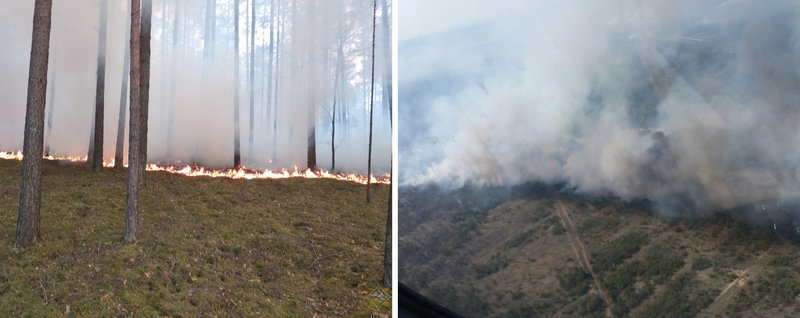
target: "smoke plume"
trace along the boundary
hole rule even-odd
[[[800,117],[800,6],[791,1],[633,1],[571,1],[502,2],[494,4],[505,9],[503,15],[485,16],[422,35],[415,34],[399,42],[400,144],[400,181],[403,186],[433,182],[448,187],[459,187],[466,182],[496,185],[513,185],[531,181],[564,182],[578,191],[588,193],[613,192],[624,199],[648,198],[665,206],[704,209],[722,209],[769,199],[794,198],[798,192]],[[413,20],[414,10],[401,8],[403,19]]]

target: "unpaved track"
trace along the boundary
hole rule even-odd
[[[711,313],[717,313],[724,312],[724,308],[728,305],[733,298],[743,287],[748,280],[753,279],[759,275],[764,268],[769,262],[770,258],[765,251],[745,270],[737,273],[737,278],[727,285],[713,303],[700,313],[697,317],[702,317],[711,316]]]
[[[594,286],[597,290],[599,295],[607,305],[606,313],[606,317],[614,318],[611,309],[613,305],[610,300],[606,298],[606,294],[604,293],[598,280],[591,267],[587,251],[579,236],[576,228],[562,202],[558,196],[558,192],[554,188],[550,187],[548,191],[551,197],[555,202],[557,213],[560,219],[561,223],[567,231],[567,236],[569,239],[576,257],[578,260],[582,268],[591,275],[594,281]]]

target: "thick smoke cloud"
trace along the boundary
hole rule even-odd
[[[240,16],[240,121],[242,164],[252,169],[306,169],[308,106],[312,96],[316,102],[317,167],[330,170],[330,111],[333,98],[333,71],[321,72],[323,66],[333,69],[337,58],[331,56],[324,65],[322,52],[333,52],[341,30],[348,30],[344,78],[347,82],[339,92],[337,108],[348,107],[349,120],[337,122],[336,131],[336,171],[366,174],[368,140],[367,103],[370,59],[365,59],[372,28],[372,5],[358,1],[318,1],[314,19],[307,17],[308,1],[297,1],[297,18],[292,18],[291,1],[279,1],[283,26],[281,37],[292,37],[281,44],[280,59],[275,69],[280,78],[276,152],[273,158],[272,118],[260,107],[267,94],[261,92],[262,80],[266,81],[266,70],[262,73],[262,61],[269,57],[262,47],[269,44],[269,33],[261,29],[269,27],[269,2],[257,1],[255,118],[253,157],[249,156],[249,102],[246,42],[249,38],[248,5],[242,0]],[[230,167],[233,163],[233,91],[233,0],[217,0],[215,59],[209,63],[203,61],[205,1],[155,1],[153,2],[148,157],[149,162],[193,162],[212,167]],[[98,1],[54,0],[49,72],[57,71],[54,79],[50,76],[48,85],[56,85],[53,106],[48,95],[47,113],[53,107],[51,154],[80,157],[87,155],[94,108],[98,37],[99,5]],[[0,1],[0,151],[14,151],[22,148],[33,10],[33,1]],[[127,0],[109,0],[105,95],[104,159],[114,159],[127,20]],[[391,139],[388,115],[381,97],[382,52],[380,23],[377,34],[375,123],[373,141],[373,174],[380,175],[390,170]],[[171,156],[167,153],[173,58],[174,15],[176,3],[180,10],[177,26],[178,39],[175,67],[174,123]],[[303,68],[308,51],[316,49],[318,71],[315,92],[309,90],[309,72]],[[315,30],[307,21],[317,21]],[[316,32],[313,47],[310,34]],[[128,137],[126,117],[126,155]],[[343,20],[344,28],[337,26]]]
[[[800,6],[788,1],[574,1],[537,1],[528,5],[509,0],[510,9],[490,23],[480,23],[404,40],[400,44],[400,160],[401,184],[409,185],[433,182],[456,188],[467,182],[510,186],[530,181],[566,182],[580,192],[593,193],[611,191],[625,199],[649,198],[666,206],[689,205],[697,209],[727,208],[768,198],[789,198],[798,193],[800,118]],[[412,21],[414,13],[404,10],[403,17]],[[441,43],[441,38],[451,39],[452,43]]]

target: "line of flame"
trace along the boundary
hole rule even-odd
[[[284,169],[280,171],[274,171],[267,169],[263,172],[259,172],[242,167],[238,169],[229,168],[227,169],[208,169],[204,167],[192,165],[178,166],[165,166],[152,163],[146,165],[146,171],[161,171],[193,177],[199,176],[218,177],[237,179],[279,179],[297,177],[314,179],[319,178],[332,179],[367,184],[367,176],[359,175],[329,172],[325,170],[313,171],[309,169],[302,171],[295,166],[293,171],[288,171]],[[79,162],[83,162],[87,161],[87,157],[55,157],[51,155],[47,155],[42,158],[48,160]],[[21,161],[23,157],[21,150],[16,152],[0,152],[0,159],[15,160]],[[376,178],[373,174],[371,177],[371,183],[390,184],[389,174],[386,174],[382,177]],[[104,160],[103,167],[114,167],[114,160]]]

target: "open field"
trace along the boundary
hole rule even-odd
[[[67,317],[100,316],[143,317],[202,317],[225,316],[296,317],[383,316],[390,313],[390,307],[376,308],[365,294],[382,283],[386,215],[389,186],[373,185],[373,203],[365,203],[365,185],[326,179],[236,180],[224,178],[190,177],[162,172],[147,172],[147,183],[140,191],[140,229],[136,244],[121,244],[125,212],[126,170],[105,169],[103,173],[91,175],[87,165],[44,160],[43,171],[41,241],[31,248],[19,250],[12,247],[18,210],[21,161],[0,160],[0,316]]]
[[[403,188],[399,197],[400,223],[399,249],[401,257],[399,280],[449,308],[469,316],[516,317],[793,317],[800,315],[800,302],[794,299],[800,292],[800,250],[793,242],[799,237],[776,233],[770,220],[767,228],[746,224],[727,213],[691,219],[667,219],[657,217],[648,202],[623,202],[613,197],[556,193],[546,185],[534,184],[509,189],[465,187],[454,191],[441,191],[434,188]],[[769,221],[770,215],[750,215]],[[777,222],[778,229],[787,224]]]

